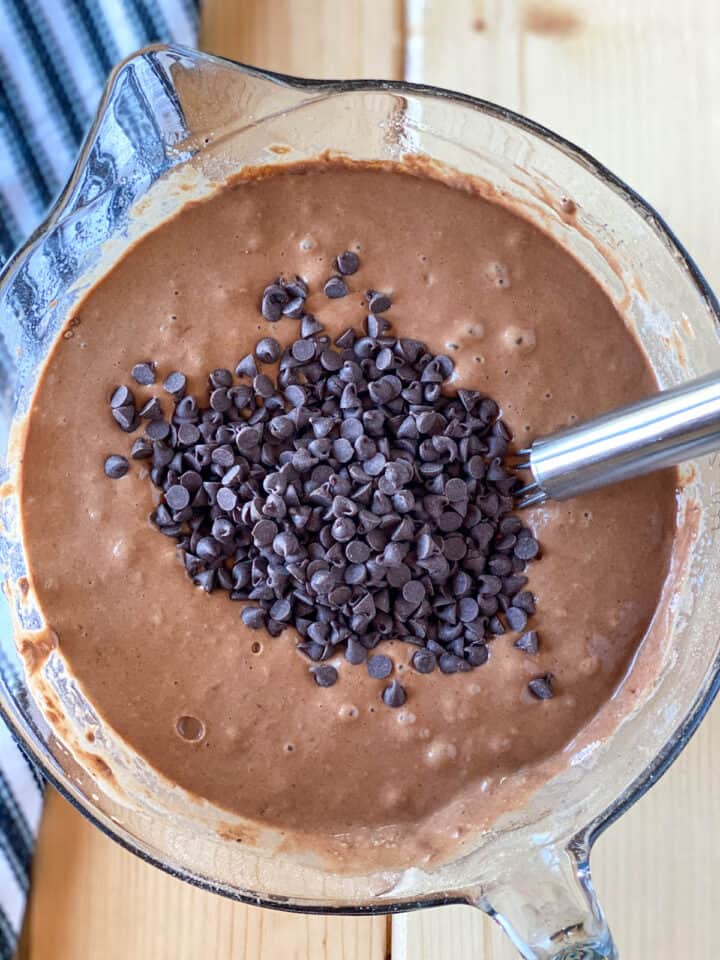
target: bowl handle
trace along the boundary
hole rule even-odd
[[[534,846],[519,864],[508,865],[502,872],[501,879],[488,886],[471,899],[472,904],[481,909],[502,927],[524,960],[617,960],[618,956],[602,910],[591,883],[586,841],[574,841],[568,846]]]

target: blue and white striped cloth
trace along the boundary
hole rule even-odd
[[[193,46],[197,38],[198,0],[0,0],[0,266],[34,229],[66,181],[82,139],[92,120],[107,76],[114,64],[148,42],[171,41]],[[42,781],[30,763],[18,750],[0,718],[0,960],[11,960],[23,919],[33,845],[42,806]]]
[[[0,0],[0,263],[7,257],[37,225],[68,177],[80,143],[94,115],[108,73],[117,62],[148,42],[173,41],[194,47],[197,35],[197,0]]]

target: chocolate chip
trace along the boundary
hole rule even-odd
[[[163,415],[162,407],[156,397],[151,397],[144,405],[141,409],[139,415],[141,418],[151,420],[162,419]]]
[[[458,615],[460,620],[465,623],[469,623],[475,620],[479,614],[479,607],[477,601],[471,597],[461,598],[458,604]]]
[[[241,619],[246,626],[252,629],[260,629],[265,626],[266,619],[266,615],[263,609],[258,606],[246,606],[241,613]]]
[[[138,418],[134,406],[126,405],[118,407],[112,409],[111,412],[114,419],[120,428],[125,432],[131,432],[137,428],[138,424]]]
[[[514,548],[514,555],[521,560],[527,561],[535,558],[539,551],[539,545],[533,536],[523,537],[518,539]]]
[[[373,314],[378,314],[387,311],[391,306],[391,301],[388,294],[372,290],[368,290],[366,293],[366,298],[370,309]]]
[[[217,507],[226,512],[230,512],[235,509],[237,502],[237,495],[228,487],[223,486],[217,493],[216,498]]]
[[[304,363],[314,358],[316,349],[315,343],[311,340],[307,339],[301,339],[296,341],[292,344],[291,351],[294,358],[300,363]]]
[[[111,409],[115,409],[128,406],[135,407],[135,400],[132,392],[126,385],[121,385],[115,389],[111,397],[110,404]]]
[[[271,397],[275,391],[275,386],[272,380],[265,374],[257,374],[253,379],[253,388],[258,396],[264,399]]]
[[[283,307],[287,304],[290,299],[290,295],[281,285],[276,283],[266,287],[261,300],[261,312],[264,318],[270,322],[277,322],[282,315]]]
[[[165,493],[165,501],[170,508],[174,512],[182,510],[190,504],[190,493],[184,485],[176,484],[167,489]]]
[[[155,364],[150,361],[135,364],[132,369],[131,375],[136,382],[141,385],[148,386],[155,383]]]
[[[119,479],[126,475],[129,469],[129,465],[128,461],[125,457],[118,455],[111,455],[105,460],[104,467],[104,471],[107,476],[112,479]]]
[[[360,261],[358,255],[354,252],[346,250],[336,258],[336,262],[338,271],[341,275],[346,276],[356,273],[359,267]]]
[[[217,387],[210,395],[210,407],[217,412],[227,412],[233,405],[233,400],[229,395],[226,387]]]
[[[275,363],[279,358],[281,351],[281,347],[279,343],[276,339],[270,337],[266,337],[258,341],[255,350],[257,357],[264,363]]]
[[[553,676],[550,672],[542,676],[532,679],[528,684],[528,688],[531,694],[538,699],[545,700],[552,698],[554,694],[552,688]]]
[[[422,582],[418,580],[409,579],[402,588],[402,598],[408,603],[417,606],[425,599],[426,593],[426,589]]]
[[[316,319],[312,314],[305,314],[301,320],[300,332],[302,337],[311,337],[323,330],[323,326]]]
[[[449,674],[461,672],[468,669],[468,665],[461,657],[451,653],[442,653],[439,658],[439,666],[442,673]]]
[[[509,626],[512,630],[519,631],[523,630],[527,624],[527,614],[519,608],[512,606],[507,610],[505,615]]]
[[[514,642],[514,646],[526,653],[532,655],[538,654],[539,645],[539,641],[537,632],[533,630],[524,633]]]
[[[468,497],[468,492],[466,483],[461,478],[454,478],[447,481],[444,488],[444,494],[449,501],[465,501]]]
[[[174,371],[167,377],[163,383],[163,389],[177,400],[183,396],[186,390],[187,382],[185,375],[179,371]]]
[[[131,449],[131,458],[138,460],[148,459],[152,456],[153,446],[149,439],[142,437],[138,437],[133,443]]]
[[[329,687],[334,685],[338,679],[338,673],[335,667],[331,665],[323,665],[311,668],[316,684],[321,687]]]
[[[215,388],[230,388],[233,383],[233,374],[228,368],[217,368],[210,374],[209,379],[211,386]]]
[[[304,314],[304,299],[301,297],[293,297],[282,309],[282,315],[294,319],[298,319]]]
[[[426,674],[433,672],[437,664],[437,659],[434,653],[426,649],[420,649],[413,654],[412,661],[413,668],[419,673]]]
[[[468,648],[466,655],[467,662],[473,667],[479,667],[486,663],[489,657],[488,647],[484,644],[475,644]]]
[[[169,436],[171,429],[170,424],[163,420],[154,419],[148,423],[145,430],[147,437],[153,440],[164,440]]]
[[[374,655],[367,660],[367,670],[369,675],[374,679],[385,679],[392,673],[393,667],[392,660],[387,655],[380,654]]]
[[[394,708],[398,708],[404,705],[407,698],[405,689],[395,678],[384,690],[382,694],[383,702],[389,707]]]
[[[183,422],[178,426],[177,436],[178,442],[183,446],[188,447],[192,447],[200,441],[201,435],[200,431],[196,425],[188,422]]]
[[[329,278],[324,285],[323,290],[326,296],[331,299],[336,299],[341,298],[347,295],[349,291],[346,283],[341,276],[336,275]]]

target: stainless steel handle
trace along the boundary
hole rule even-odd
[[[697,457],[720,448],[720,373],[713,373],[626,407],[618,409],[534,442],[530,448],[519,452],[528,459],[518,467],[530,469],[534,481],[518,491],[519,506],[531,506],[549,499],[564,500],[597,488]]]

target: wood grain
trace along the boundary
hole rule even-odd
[[[205,3],[200,45],[210,52],[281,72],[317,78],[402,77],[404,50],[404,5],[402,0],[209,0]]]
[[[409,78],[462,89],[520,110],[582,144],[647,196],[668,219],[716,288],[720,288],[720,244],[713,242],[720,211],[720,181],[715,150],[720,151],[720,125],[714,103],[720,84],[720,6],[712,0],[563,0],[408,0],[406,17],[402,0],[205,0],[201,44],[210,51],[270,68],[311,76],[401,76],[406,62]],[[277,960],[381,960],[386,950],[385,921],[295,917],[232,904],[175,881],[127,854],[88,825],[56,795],[49,796],[34,866],[34,879],[22,960],[206,960]],[[720,708],[715,709],[672,771],[600,841],[593,862],[597,885],[624,957],[661,959],[714,956],[713,926],[720,902],[716,878],[720,870],[720,776],[713,762],[720,750]],[[394,919],[391,954],[395,960],[508,960],[515,955],[492,924],[468,908],[447,908]]]
[[[567,0],[563,3],[514,0],[425,0],[418,15],[409,16],[412,79],[460,89],[516,109],[579,142],[646,196],[669,221],[717,291],[720,287],[720,247],[715,238],[720,212],[720,177],[716,160],[720,137],[716,100],[720,82],[720,4],[696,0],[683,4],[667,0]],[[692,742],[667,776],[599,841],[592,862],[597,887],[623,957],[659,960],[714,955],[713,933],[720,904],[720,893],[712,880],[720,868],[720,775],[713,761],[720,751],[720,705],[716,705]],[[394,919],[392,960],[509,960],[517,955],[486,919],[467,908],[447,908]]]
[[[386,953],[386,918],[331,918],[297,915],[248,907],[202,891],[169,876],[141,861],[101,834],[56,793],[50,789],[33,867],[32,895],[27,921],[23,960],[173,960],[375,960],[384,960]]]

